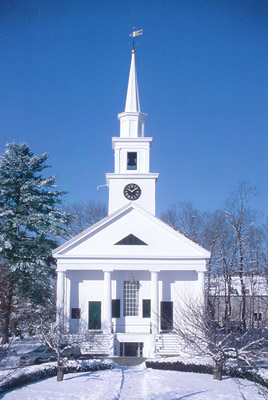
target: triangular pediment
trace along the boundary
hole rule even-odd
[[[134,235],[132,234],[131,234],[118,241],[120,242],[115,243],[115,245],[147,245],[147,243],[146,243]]]
[[[148,212],[133,203],[129,204],[100,221],[72,239],[62,245],[53,252],[54,258],[68,258],[101,259],[99,258],[112,259],[120,258],[159,259],[209,259],[210,253],[175,230]],[[128,240],[144,245],[131,245],[131,243],[124,245],[119,245]]]

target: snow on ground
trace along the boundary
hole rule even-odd
[[[134,367],[124,367],[116,366],[116,369],[92,372],[78,373],[65,375],[63,382],[57,382],[55,377],[47,379],[15,389],[0,396],[0,399],[11,400],[49,400],[53,399],[60,400],[177,400],[181,399],[202,400],[237,400],[241,399],[252,400],[263,400],[263,397],[259,395],[256,387],[252,383],[245,380],[234,380],[225,376],[223,381],[214,381],[210,375],[147,369],[143,363],[142,365]]]

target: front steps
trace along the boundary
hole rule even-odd
[[[158,356],[177,356],[180,354],[181,344],[180,346],[180,341],[178,337],[175,333],[171,332],[169,333],[157,334],[155,337],[155,355]]]
[[[105,334],[86,334],[82,343],[80,347],[82,357],[90,357],[105,356],[109,356],[112,354],[113,348],[113,335]]]
[[[113,356],[114,352],[114,335],[104,334],[97,334],[86,334],[83,338],[80,348],[81,350],[81,354],[83,358],[92,357],[104,357]],[[155,335],[155,356],[177,356],[180,354],[181,346],[180,341],[177,335],[172,332]]]

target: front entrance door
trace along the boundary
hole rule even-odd
[[[173,329],[173,302],[167,301],[162,301],[161,304],[161,330],[166,331],[168,330],[169,331]]]
[[[89,310],[88,329],[91,330],[100,330],[101,328],[101,302],[99,301],[90,301],[89,304]]]
[[[143,343],[141,342],[124,342],[120,343],[120,356],[123,357],[142,357],[143,355]]]

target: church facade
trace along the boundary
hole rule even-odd
[[[59,247],[52,253],[57,262],[57,310],[58,320],[69,333],[82,333],[85,338],[83,352],[87,354],[118,356],[136,356],[153,357],[158,354],[167,355],[177,354],[179,350],[173,330],[179,322],[178,311],[188,296],[201,302],[204,298],[204,277],[206,269],[206,260],[210,257],[210,253],[170,227],[155,216],[156,186],[158,174],[150,172],[150,153],[152,138],[145,136],[144,126],[147,115],[141,112],[135,62],[135,49],[132,54],[125,110],[118,115],[120,123],[120,136],[111,138],[115,159],[114,172],[105,174],[109,193],[108,216]]]

